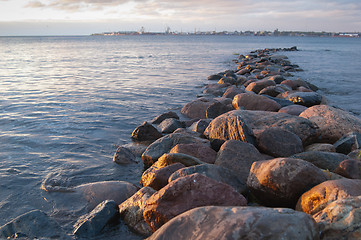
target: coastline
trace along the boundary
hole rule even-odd
[[[331,134],[322,134],[320,124],[309,120],[316,115],[309,113],[305,114],[301,122],[296,117],[314,106],[322,106],[324,99],[317,92],[317,87],[298,79],[289,80],[293,71],[300,71],[297,65],[289,63],[284,56],[272,56],[267,53],[281,52],[281,49],[254,51],[245,56],[241,56],[235,63],[239,66],[237,71],[227,71],[213,75],[209,80],[218,82],[208,84],[199,98],[183,107],[182,114],[188,117],[187,121],[176,120],[180,117],[173,113],[165,113],[155,119],[149,124],[143,124],[136,129],[132,137],[137,141],[148,141],[149,145],[142,154],[143,163],[150,167],[144,172],[141,181],[145,187],[139,190],[123,182],[115,183],[127,198],[110,204],[111,209],[119,205],[121,216],[133,230],[149,236],[153,231],[159,229],[150,239],[157,239],[168,232],[180,217],[170,215],[168,209],[184,202],[191,196],[198,194],[204,198],[193,200],[198,204],[180,208],[188,208],[192,214],[202,214],[194,211],[206,211],[208,216],[215,211],[224,211],[226,208],[196,208],[209,205],[254,206],[270,206],[295,208],[294,198],[283,200],[282,206],[278,206],[273,192],[269,193],[269,189],[260,189],[253,185],[254,180],[248,180],[248,176],[234,176],[235,168],[247,166],[256,176],[257,170],[249,163],[226,162],[237,154],[229,152],[227,157],[222,158],[229,151],[239,147],[244,150],[244,154],[252,153],[255,160],[261,162],[282,157],[288,157],[305,152],[305,147],[310,147],[311,143],[328,142],[327,145],[318,146],[322,153],[326,147],[330,151],[340,138],[340,133],[336,131]],[[321,165],[316,167],[306,164],[304,160],[286,160],[283,165],[301,166],[318,175],[318,179],[312,179],[311,185],[317,185],[330,180],[329,174],[336,178],[331,168],[327,174],[319,170]],[[121,164],[130,164],[137,154],[132,149],[118,148],[114,160]],[[320,228],[310,217],[287,210],[287,214],[302,218],[305,224],[313,225],[308,231],[315,239]],[[236,179],[235,184],[229,179],[218,186],[220,180],[214,176],[209,175],[205,178],[197,173],[216,171],[220,176],[229,175]],[[91,187],[91,193],[106,196],[107,183],[101,183],[102,191],[94,189],[95,184],[85,186],[81,192],[87,192]],[[344,175],[350,174],[342,164],[352,156],[339,162],[333,170]],[[282,144],[279,150],[276,146],[273,132],[267,126],[271,126],[277,130],[276,134]],[[233,144],[245,143],[240,146],[222,147],[228,141]],[[180,203],[173,199],[167,199],[165,195],[169,194],[181,199]],[[214,196],[207,195],[216,185],[218,189]],[[282,152],[284,148],[293,150],[291,155]],[[161,205],[167,203],[162,210],[152,207]],[[216,196],[229,196],[221,201]],[[227,122],[227,127],[220,129],[223,122]],[[203,183],[200,185],[191,185],[193,181]],[[258,121],[269,116],[268,122]],[[239,169],[239,172],[246,174],[247,169]],[[342,129],[342,137],[349,133]],[[186,235],[186,229],[177,229]],[[207,170],[210,164],[217,167]],[[228,202],[229,199],[237,199],[237,202]],[[173,178],[172,182],[168,184],[168,177]],[[178,172],[178,177],[169,175]],[[183,190],[175,193],[174,188]],[[115,191],[113,185],[108,191]],[[358,122],[351,117],[357,127]],[[99,209],[91,213],[99,214]],[[224,231],[229,231],[226,227],[222,225]],[[282,108],[281,117],[277,114]],[[100,207],[109,206],[108,202]],[[281,94],[284,99],[276,97]],[[184,188],[186,184],[192,189]],[[191,172],[185,172],[186,167]],[[303,182],[306,176],[301,176]],[[277,201],[281,195],[276,195]],[[227,94],[223,99],[218,98]],[[191,217],[181,215],[187,219]],[[255,203],[254,198],[259,198]],[[298,191],[297,197],[301,196]],[[272,143],[271,147],[266,145]]]

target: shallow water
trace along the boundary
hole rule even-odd
[[[0,226],[13,218],[33,209],[40,209],[55,217],[70,234],[74,222],[78,216],[85,213],[81,205],[68,200],[65,192],[46,192],[40,188],[44,181],[50,187],[70,188],[84,183],[108,180],[123,180],[137,184],[142,171],[142,163],[123,166],[111,162],[116,146],[130,142],[130,134],[135,127],[161,113],[170,110],[178,110],[187,102],[195,98],[208,75],[236,67],[232,63],[236,53],[246,53],[254,49],[297,46],[302,51],[281,53],[289,56],[292,63],[298,64],[306,71],[295,74],[313,83],[321,88],[321,92],[327,96],[331,103],[361,116],[360,93],[361,39],[339,38],[205,36],[124,36],[116,37],[83,36],[79,37],[0,37]],[[125,227],[120,225],[101,238],[108,239],[120,236],[124,239],[139,239]]]

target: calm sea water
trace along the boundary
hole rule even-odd
[[[361,116],[360,94],[361,90],[361,39],[341,38],[271,37],[205,36],[126,36],[116,37],[82,36],[80,37],[0,37],[0,226],[17,216],[33,209],[41,209],[61,222],[65,229],[70,233],[74,222],[79,215],[84,213],[71,203],[65,201],[64,193],[53,193],[42,190],[41,185],[44,180],[53,178],[62,187],[73,187],[84,183],[108,180],[123,180],[137,184],[142,171],[141,163],[122,167],[112,162],[112,157],[117,146],[130,142],[130,134],[135,127],[161,113],[170,110],[178,110],[187,102],[195,98],[208,75],[228,69],[233,69],[232,59],[236,58],[235,53],[246,53],[254,49],[297,46],[302,51],[285,53],[293,63],[299,64],[305,71],[296,75],[316,84],[329,99],[331,103]],[[123,239],[140,239],[121,224],[109,234],[100,238],[108,239],[119,237]]]

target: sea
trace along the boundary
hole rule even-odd
[[[236,67],[233,61],[240,54],[245,54],[256,49],[297,47],[300,51],[278,53],[287,56],[291,62],[300,66],[305,71],[293,73],[295,76],[315,84],[326,97],[331,105],[347,110],[360,117],[361,111],[361,38],[237,36],[181,36],[165,35],[160,36],[140,35],[136,36],[66,36],[0,37],[0,227],[18,216],[34,209],[40,209],[59,222],[68,234],[72,234],[74,221],[86,211],[75,201],[68,201],[66,192],[49,191],[50,187],[70,188],[87,183],[110,180],[122,180],[138,185],[143,168],[141,162],[127,165],[119,165],[111,161],[117,147],[131,143],[130,134],[139,125],[166,111],[179,111],[184,104],[195,99],[207,82],[207,76]],[[142,239],[120,222],[95,239]]]

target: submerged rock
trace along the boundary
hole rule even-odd
[[[116,151],[116,152],[113,157],[113,161],[118,164],[125,164],[136,163],[136,157],[129,149],[125,147],[119,146]]]

